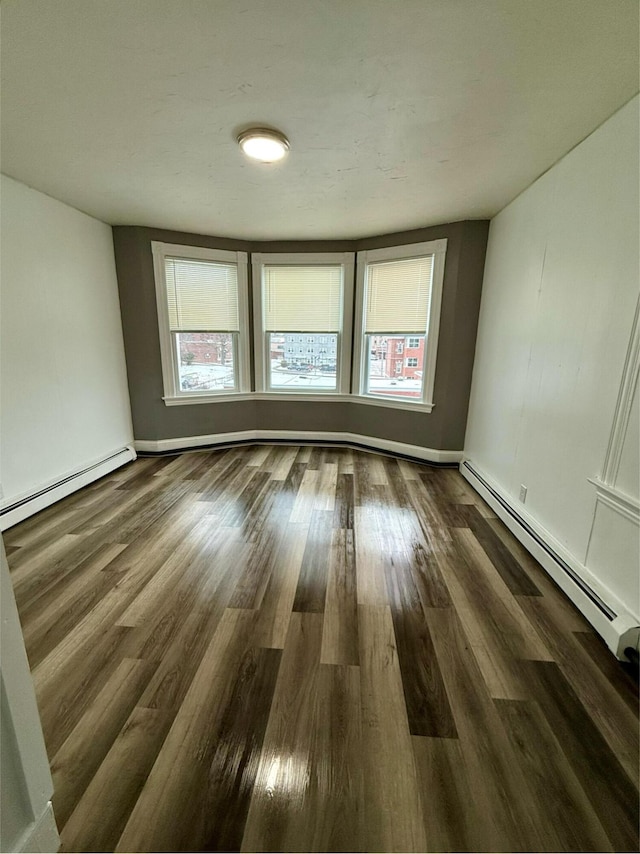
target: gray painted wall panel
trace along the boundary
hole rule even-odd
[[[459,450],[463,448],[488,229],[488,221],[467,221],[353,241],[298,241],[252,242],[139,227],[117,226],[113,230],[134,431],[137,440],[155,440],[241,431],[254,429],[352,432],[440,450]],[[244,401],[167,407],[162,400],[163,390],[151,242],[155,240],[179,244],[251,252],[357,251],[438,239],[448,238],[434,396],[435,408],[431,414],[345,402]]]

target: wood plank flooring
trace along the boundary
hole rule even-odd
[[[54,807],[65,851],[638,851],[638,684],[631,669],[617,663],[573,607],[457,472],[341,448],[260,446],[137,460],[4,533],[55,784]]]

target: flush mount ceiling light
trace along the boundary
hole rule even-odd
[[[238,136],[237,141],[243,152],[250,158],[266,163],[271,163],[281,160],[286,154],[290,148],[289,143],[285,136],[278,131],[261,128],[253,128],[245,131]]]

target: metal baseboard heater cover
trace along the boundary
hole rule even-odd
[[[626,649],[638,649],[640,642],[640,627],[635,619],[627,614],[617,613],[551,546],[472,465],[467,459],[460,464],[460,472],[495,511],[501,520],[541,565],[591,624],[619,660],[628,660]]]
[[[31,492],[22,495],[4,506],[0,510],[0,531],[3,531],[98,479],[126,463],[136,459],[136,452],[132,446],[126,446],[93,463],[73,472],[68,473],[54,482],[45,484]]]

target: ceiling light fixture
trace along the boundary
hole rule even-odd
[[[252,128],[245,131],[238,136],[237,141],[243,152],[250,158],[266,163],[271,163],[281,160],[286,154],[290,147],[288,141],[282,132],[261,128]]]

